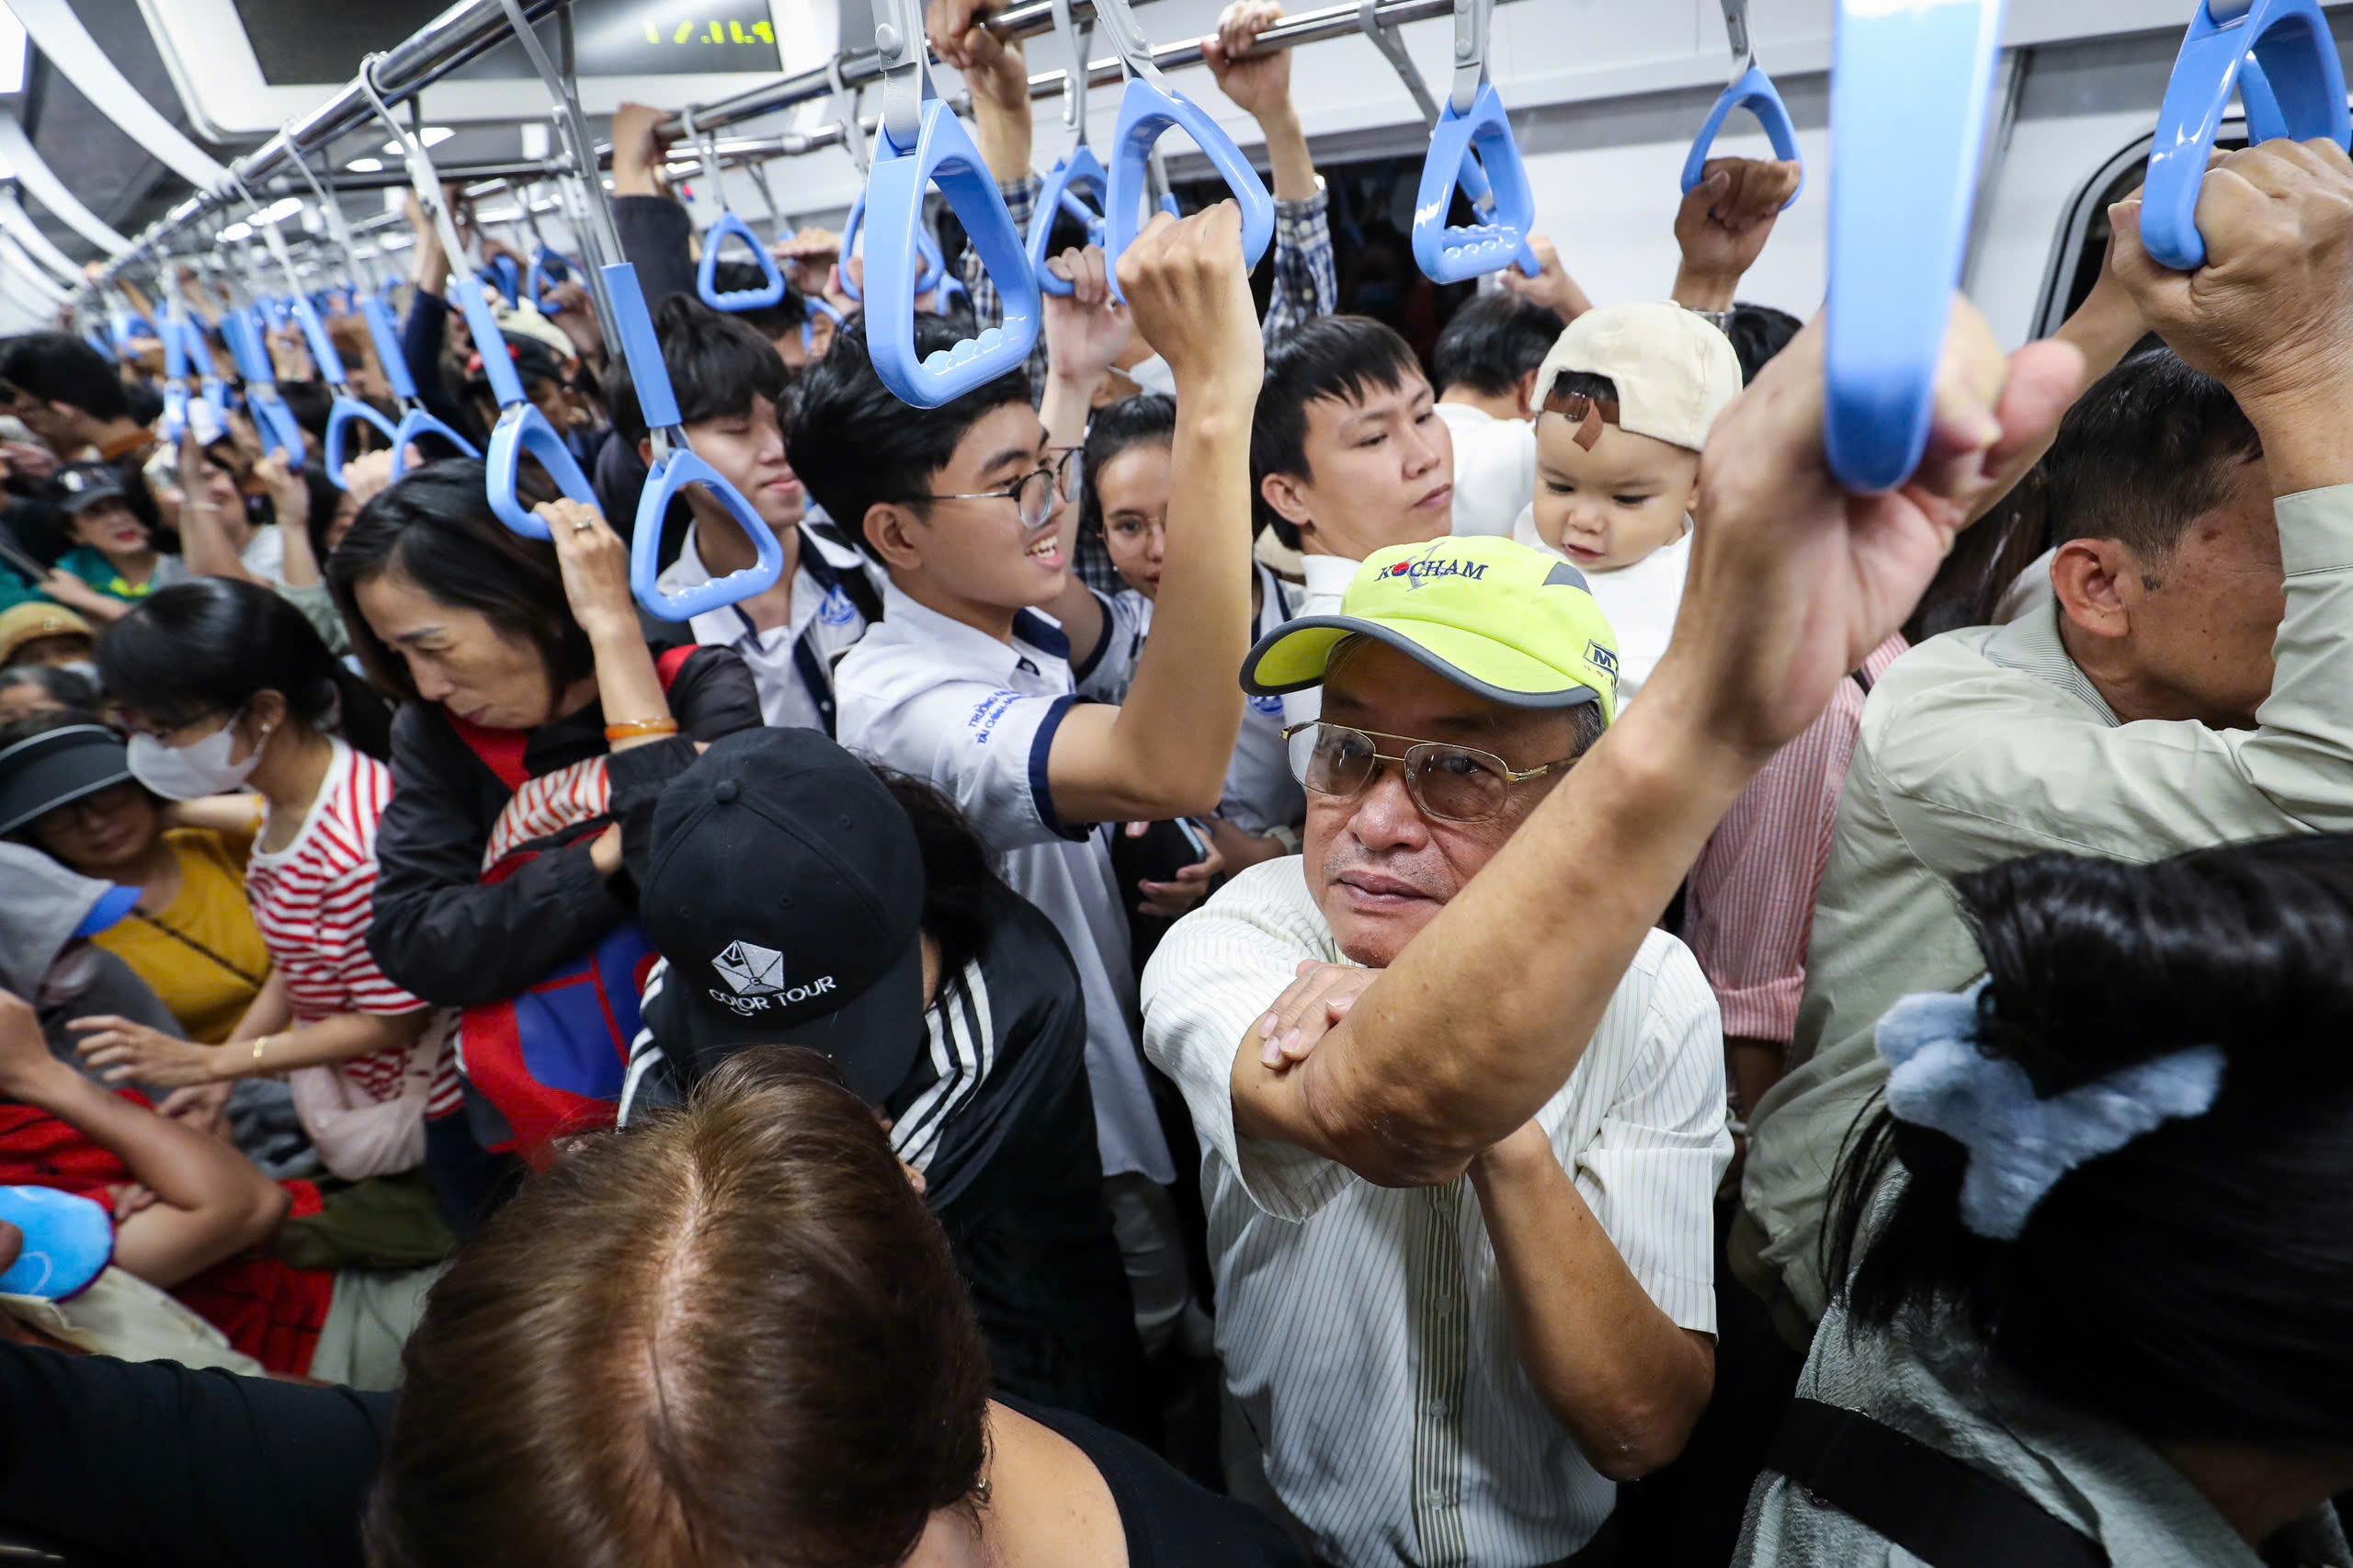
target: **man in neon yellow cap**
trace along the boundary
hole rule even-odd
[[[1415,942],[1612,722],[1618,704],[1616,640],[1575,566],[1506,539],[1467,536],[1386,549],[1366,559],[1335,613],[1293,619],[1263,637],[1243,665],[1243,685],[1259,696],[1322,687],[1321,719],[1290,731],[1292,764],[1309,797],[1303,854],[1255,866],[1167,936],[1143,978],[1146,1052],[1183,1088],[1199,1129],[1229,1404],[1229,1485],[1289,1514],[1327,1562],[1396,1562],[1395,1541],[1461,1541],[1467,1562],[1552,1563],[1584,1551],[1610,1517],[1617,1482],[1646,1471],[1677,1453],[1711,1390],[1714,1299],[1710,1281],[1712,1196],[1730,1158],[1717,1006],[1694,960],[1672,937],[1654,933],[1620,982],[1580,1065],[1524,1126],[1473,1162],[1473,1181],[1427,1192],[1377,1185],[1305,1150],[1236,1133],[1236,1042],[1309,965],[1360,990]]]

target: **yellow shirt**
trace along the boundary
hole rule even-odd
[[[178,862],[182,884],[169,906],[154,915],[133,914],[95,938],[96,945],[117,955],[151,986],[193,1040],[216,1044],[227,1039],[270,972],[270,958],[249,909],[241,869],[245,846],[206,829],[168,830],[165,835]]]

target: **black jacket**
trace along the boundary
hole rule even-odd
[[[480,882],[484,846],[511,793],[455,732],[438,705],[412,702],[396,714],[392,733],[393,794],[379,827],[369,949],[387,978],[426,1001],[443,1006],[478,1006],[515,996],[587,949],[634,913],[634,891],[625,871],[608,880],[594,868],[587,839],[542,855],[495,885]],[[611,811],[627,842],[646,831],[661,790],[697,758],[693,741],[711,741],[763,722],[753,676],[732,648],[699,648],[688,658],[669,689],[669,706],[680,727],[679,736],[611,756],[608,767]],[[533,778],[607,753],[601,704],[531,732],[523,758]]]

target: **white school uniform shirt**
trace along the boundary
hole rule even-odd
[[[1477,536],[1510,537],[1518,514],[1533,504],[1536,438],[1532,420],[1498,418],[1480,408],[1440,401],[1433,408],[1449,427],[1453,446],[1452,534],[1456,537]]]
[[[1080,692],[1079,678],[1117,672],[1103,653],[1074,676],[1064,634],[1051,617],[1022,611],[1009,644],[923,606],[892,585],[885,586],[885,614],[835,669],[840,743],[853,751],[935,785],[949,795],[1001,864],[1008,884],[1044,912],[1062,936],[1078,970],[1087,1015],[1086,1062],[1105,1175],[1135,1173],[1166,1185],[1176,1171],[1151,1101],[1135,1031],[1136,996],[1127,916],[1113,873],[1107,835],[1118,825],[1067,824],[1057,812],[1049,784],[1048,760],[1055,733]]]
[[[1354,1568],[1474,1568],[1552,1562],[1583,1548],[1611,1513],[1617,1495],[1534,1391],[1523,1369],[1479,1202],[1467,1177],[1433,1188],[1382,1188],[1305,1150],[1235,1132],[1231,1084],[1237,1049],[1304,960],[1345,962],[1294,855],[1247,869],[1167,934],[1142,976],[1146,1053],[1182,1090],[1195,1123],[1218,1304],[1217,1344],[1228,1385],[1265,1452],[1267,1481],[1313,1537],[1317,1557]],[[1645,1292],[1680,1327],[1714,1333],[1713,1194],[1731,1156],[1718,1005],[1694,959],[1676,938],[1654,930],[1631,963],[1574,1071],[1536,1116],[1580,1194]]]
[[[860,640],[869,623],[849,584],[854,574],[868,579],[868,602],[880,597],[881,574],[855,549],[834,544],[804,523],[791,590],[790,624],[762,631],[740,606],[729,605],[691,617],[688,624],[698,644],[733,647],[754,676],[767,725],[816,728],[833,735],[836,723],[832,672],[836,656]],[[689,527],[680,555],[656,580],[660,591],[674,593],[710,583],[712,574],[699,554],[699,525]]]
[[[1620,661],[1619,713],[1633,699],[1665,654],[1679,608],[1690,556],[1691,527],[1688,517],[1681,538],[1630,566],[1604,572],[1580,566],[1591,594],[1616,634]],[[1511,536],[1518,541],[1564,562],[1567,556],[1545,542],[1536,529],[1530,506],[1518,520]]]
[[[1263,835],[1275,826],[1295,826],[1304,819],[1305,793],[1290,768],[1281,733],[1285,722],[1282,698],[1249,696],[1222,789],[1218,814],[1251,835]],[[1119,699],[1123,702],[1153,618],[1154,602],[1132,589],[1104,598],[1112,656],[1124,657],[1131,667],[1120,684]],[[1261,600],[1252,632],[1253,644],[1297,614],[1301,591],[1266,563],[1254,562]]]
[[[1302,554],[1302,564],[1304,585],[1296,601],[1293,618],[1338,615],[1346,591],[1363,562],[1324,554]],[[1281,696],[1282,720],[1285,726],[1305,723],[1320,719],[1321,684]]]

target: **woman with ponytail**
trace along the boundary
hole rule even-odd
[[[1968,874],[1954,883],[1986,962],[1986,978],[1965,994],[1907,997],[1882,1018],[1876,1043],[1891,1067],[1885,1106],[1850,1138],[1833,1187],[1831,1277],[1847,1281],[1817,1334],[1792,1412],[1752,1499],[1738,1563],[1787,1567],[1899,1562],[1958,1568],[2353,1563],[2329,1500],[2353,1486],[2353,837],[2304,836],[2209,849],[2143,866],[2049,853]]]
[[[383,978],[364,940],[375,879],[374,836],[391,791],[385,707],[332,655],[301,612],[259,583],[206,577],[153,594],[109,629],[99,648],[100,676],[131,731],[129,767],[148,790],[176,801],[254,790],[263,801],[245,875],[246,892],[273,965],[267,983],[225,1045],[198,1046],[117,1018],[81,1019],[83,1057],[104,1077],[172,1088],[288,1074],[302,1125],[332,1174],[351,1181],[413,1169],[424,1159],[424,1116],[437,1083],[446,1099],[455,1094],[442,1017]]]

